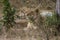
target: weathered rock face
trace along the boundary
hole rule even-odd
[[[46,10],[42,10],[40,14],[42,17],[52,16],[53,14],[53,12]]]

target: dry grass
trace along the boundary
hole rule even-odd
[[[39,29],[29,29],[25,31],[26,30],[18,29],[11,29],[7,34],[0,36],[0,40],[46,40],[46,36],[44,32],[43,32]],[[59,38],[59,39],[57,40],[60,40],[60,39],[60,37],[59,36],[55,37],[56,36],[52,36],[51,38],[50,36],[50,40],[56,40],[57,37]]]
[[[27,27],[27,20],[21,20],[23,21],[19,20],[16,20],[17,24],[13,27],[15,28],[11,28],[9,32],[7,34],[3,28],[2,32],[3,31],[1,36],[0,34],[0,40],[46,40],[46,35],[43,31],[42,33],[42,30],[37,27],[37,29],[29,28],[26,30],[23,29]],[[26,0],[24,3],[24,0],[10,0],[12,6],[13,6],[18,10],[16,11],[20,11],[16,13],[19,15],[18,13],[21,11],[23,11],[25,13],[29,13],[30,12],[32,14],[30,11],[35,9],[35,7],[36,9],[39,4],[40,4],[39,8],[38,8],[40,11],[46,10],[51,11],[55,9],[55,2],[54,2],[51,0],[47,1],[49,0],[44,1],[46,0],[41,0],[43,1],[40,0],[40,2],[37,0]],[[54,34],[50,35],[49,39],[52,40],[56,40],[57,36],[56,37],[54,36],[52,35]],[[3,6],[0,6],[0,12],[0,16],[2,16],[1,12],[2,14],[2,10],[1,9],[4,9],[2,8],[1,7]],[[57,40],[60,40],[60,36],[58,37],[59,39]],[[35,11],[32,12],[35,13]],[[27,5],[27,3],[28,3],[28,4]],[[42,9],[43,10],[41,10],[41,9]]]

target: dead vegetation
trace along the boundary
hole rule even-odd
[[[49,29],[50,28],[46,29],[43,29],[46,27],[43,27],[47,24],[44,24],[45,17],[40,17],[40,20],[39,17],[40,13],[43,13],[41,12],[46,11],[54,13],[55,5],[55,1],[57,0],[13,0],[15,1],[11,0],[10,0],[11,6],[15,7],[17,11],[16,10],[16,15],[21,15],[22,13],[26,15],[23,15],[23,17],[29,16],[33,16],[34,20],[35,21],[32,21],[28,19],[24,18],[26,19],[18,19],[18,18],[14,21],[16,21],[16,25],[14,25],[14,27],[10,29],[11,30],[7,33],[4,32],[4,28],[2,34],[0,38],[1,40],[56,40],[57,38],[57,36],[53,36],[55,35],[55,28],[54,31],[53,29]],[[59,37],[58,38],[58,40],[60,40]],[[52,28],[54,26],[53,24]],[[53,30],[53,31],[53,32],[51,31]],[[3,9],[3,8],[2,7],[2,9]],[[2,13],[2,12],[1,11],[1,13]],[[38,14],[37,15],[37,13],[38,13]],[[34,23],[33,24],[33,22],[34,22]],[[42,23],[39,23],[40,22]],[[46,33],[46,31],[47,31],[47,32]],[[49,38],[50,39],[48,39],[48,38]]]

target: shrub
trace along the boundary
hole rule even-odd
[[[11,7],[10,2],[9,4],[9,0],[4,0],[3,3],[4,7],[3,10],[4,8],[3,13],[4,14],[3,17],[4,26],[6,26],[6,31],[8,31],[8,29],[9,29],[14,26],[12,25],[16,22],[14,20],[15,10],[16,12],[15,8]]]

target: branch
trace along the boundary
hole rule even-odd
[[[30,10],[32,11],[25,13],[28,14],[35,11],[35,10],[40,9],[38,8],[42,5],[40,3],[34,10]]]

